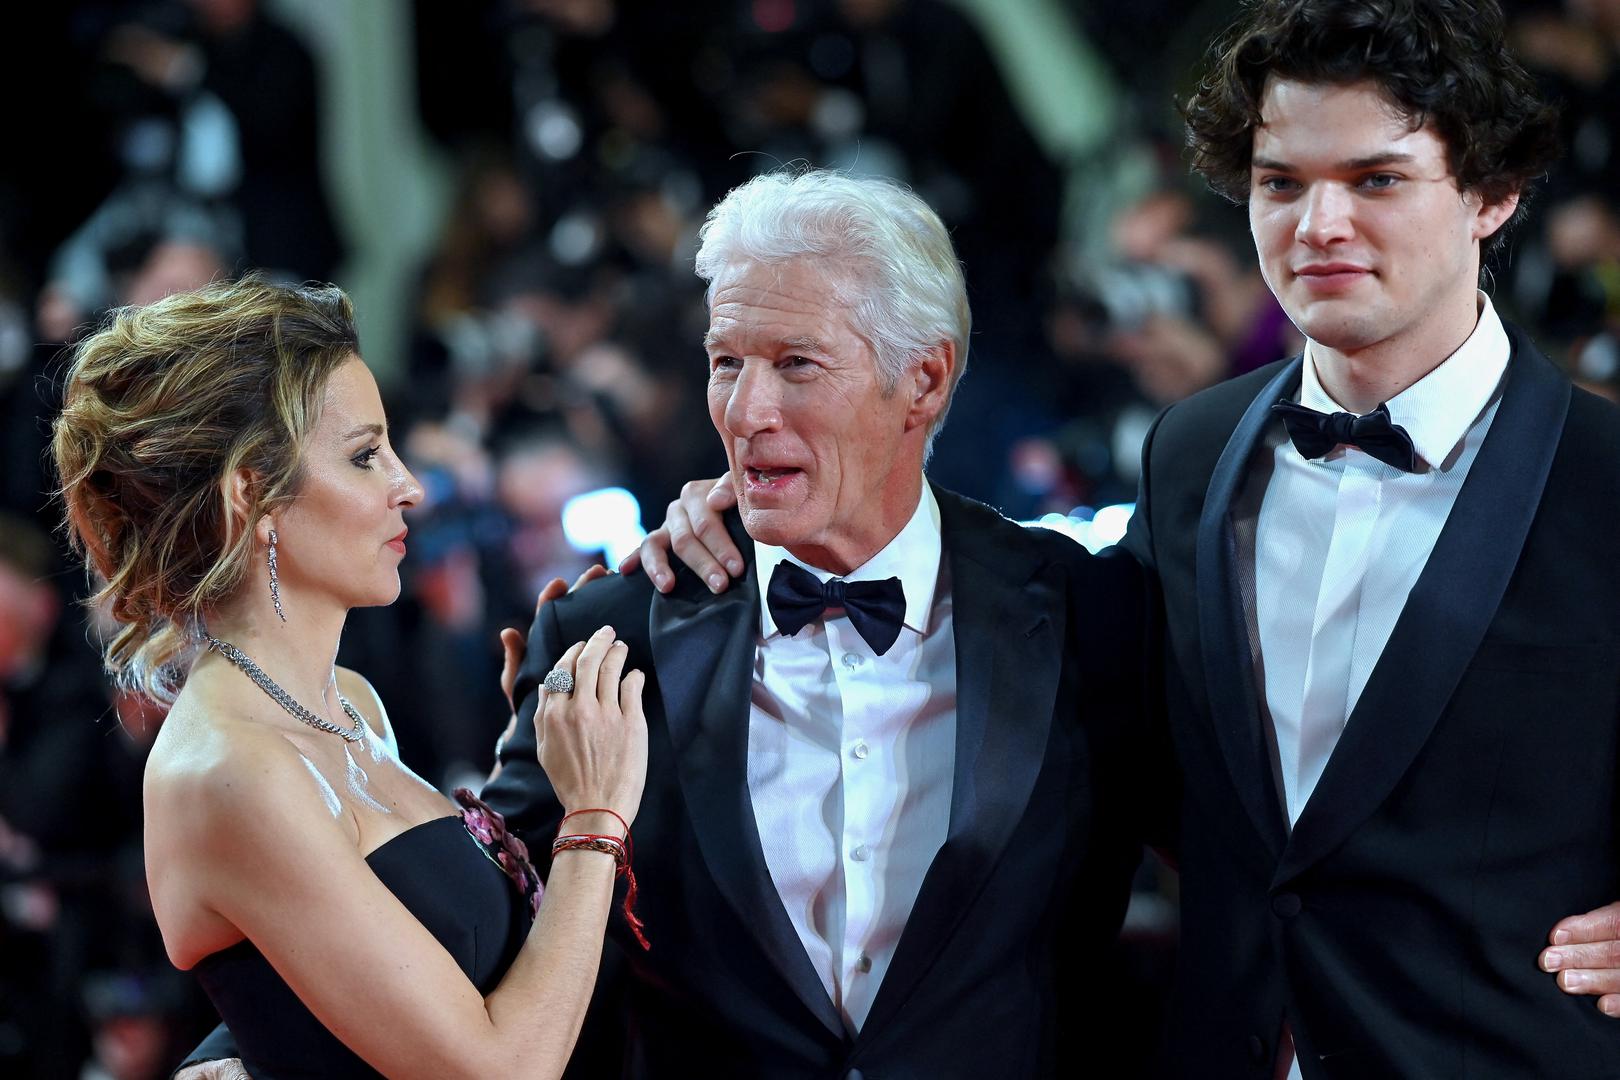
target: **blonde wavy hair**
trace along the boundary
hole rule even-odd
[[[359,353],[350,300],[333,286],[280,286],[252,277],[110,312],[99,329],[77,345],[66,373],[63,409],[54,424],[52,447],[70,541],[103,583],[88,603],[107,607],[121,629],[104,645],[105,665],[119,685],[168,704],[177,694],[198,644],[203,613],[233,594],[259,567],[252,551],[256,522],[295,499],[301,482],[304,442],[316,422],[327,382],[338,366]],[[247,518],[231,512],[233,477],[244,468],[251,477]]]

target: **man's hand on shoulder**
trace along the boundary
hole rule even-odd
[[[1597,1008],[1609,1017],[1620,1017],[1620,902],[1615,902],[1586,913],[1561,920],[1548,935],[1551,945],[1540,954],[1539,962],[1543,970],[1555,973],[1558,986],[1567,994],[1597,996]]]
[[[718,594],[728,589],[730,577],[740,577],[746,568],[743,559],[725,528],[722,514],[737,503],[734,487],[728,474],[715,479],[690,481],[683,486],[680,496],[668,505],[664,524],[649,534],[638,550],[620,562],[619,572],[628,574],[640,569],[650,578],[658,592],[667,593],[674,587],[674,575],[668,556],[671,549],[679,560],[703,579],[713,593]]]

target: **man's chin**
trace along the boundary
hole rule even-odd
[[[794,510],[786,508],[750,506],[746,500],[739,505],[739,513],[745,530],[754,541],[774,546],[786,547],[804,540],[804,523]]]

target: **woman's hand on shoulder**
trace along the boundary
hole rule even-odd
[[[568,693],[545,690],[534,720],[540,761],[565,812],[599,808],[612,809],[628,823],[638,811],[647,768],[647,729],[641,700],[646,678],[639,669],[624,673],[629,650],[610,627],[602,627],[587,641],[571,646],[552,668],[572,674],[574,686]]]

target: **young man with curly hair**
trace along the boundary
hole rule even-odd
[[[1183,944],[1170,1055],[1175,1075],[1190,1077],[1591,1077],[1620,1075],[1620,1030],[1578,990],[1537,970],[1536,955],[1559,918],[1620,896],[1620,558],[1620,412],[1572,385],[1480,292],[1482,256],[1498,243],[1554,152],[1552,115],[1505,47],[1497,0],[1264,0],[1246,7],[1184,111],[1194,163],[1218,191],[1246,206],[1264,278],[1308,343],[1303,354],[1210,389],[1167,410],[1146,440],[1141,498],[1127,543],[1162,587],[1167,714],[1180,765]]]

